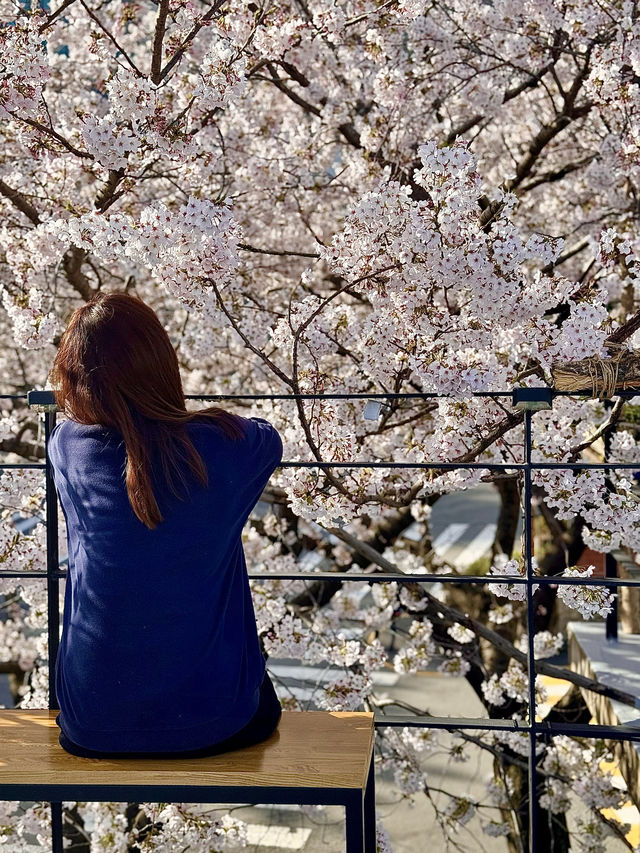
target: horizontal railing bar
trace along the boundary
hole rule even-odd
[[[359,573],[342,573],[324,572],[320,573],[298,572],[283,573],[273,572],[256,573],[248,572],[250,580],[307,580],[334,581],[353,580],[378,582],[427,583],[441,582],[458,583],[482,583],[547,584],[610,586],[640,586],[640,581],[626,578],[573,577],[535,576],[531,579],[521,576],[492,575],[484,576],[452,575],[404,573],[400,574],[382,572],[373,574]]]
[[[530,466],[525,463],[462,463],[374,462],[353,462],[287,461],[279,464],[276,468],[320,468],[357,469],[361,468],[392,469],[456,470],[460,469],[479,470],[493,470],[506,472],[524,470],[528,467],[535,470],[557,469],[562,470],[602,470],[619,469],[640,470],[640,462],[630,463],[538,463],[532,462]],[[45,463],[7,463],[0,465],[0,470],[9,469],[45,469]]]
[[[458,396],[439,392],[380,392],[335,393],[261,394],[253,394],[185,395],[185,399],[204,400],[241,399],[257,400],[336,399],[445,399],[457,400],[478,397],[513,397],[513,390],[461,392]],[[563,396],[593,397],[593,392],[589,388],[578,391],[564,391],[544,388],[552,397]],[[640,396],[640,390],[621,390],[615,392],[611,398],[596,398],[601,400],[617,397],[629,397]]]
[[[236,399],[255,400],[272,400],[329,399],[344,400],[353,399],[357,400],[380,399],[446,399],[457,400],[478,397],[513,397],[513,390],[483,391],[468,391],[455,395],[438,392],[402,392],[310,393],[234,394],[186,394],[184,399],[199,400],[232,400]],[[569,396],[594,398],[591,388],[575,391],[565,391],[548,388],[543,388],[553,397],[560,397]],[[630,389],[615,391],[611,398],[596,398],[600,400],[610,399],[614,397],[631,398],[635,396],[640,396],[640,391]],[[27,400],[27,393],[20,394],[0,394],[0,399]]]
[[[423,463],[413,462],[345,462],[303,461],[290,462],[281,462],[277,467],[324,468],[386,468],[390,469],[401,468],[413,469],[452,470],[466,469],[473,470],[483,470],[514,471],[530,469],[537,470],[557,469],[562,470],[586,470],[623,469],[640,470],[640,461],[633,463],[558,463],[533,462],[529,465],[525,463],[484,463],[480,462],[472,463],[436,462]]]
[[[535,576],[530,579],[522,576],[498,575],[477,576],[444,574],[390,573],[376,573],[302,572],[248,572],[249,580],[302,580],[322,582],[364,581],[368,582],[431,583],[437,582],[456,583],[482,583],[501,584],[508,583],[528,585],[537,584],[555,584],[583,586],[622,586],[631,587],[640,586],[640,580],[611,577],[587,577]],[[0,570],[0,578],[48,578],[47,572],[39,571],[27,572]],[[68,576],[68,571],[57,571],[52,576],[64,579]]]
[[[451,730],[463,728],[473,730],[517,731],[528,729],[511,719],[468,718],[443,717],[417,714],[410,717],[404,715],[377,711],[374,716],[374,723],[376,728],[397,727],[424,728],[437,728]]]
[[[602,738],[620,740],[640,740],[640,728],[621,724],[614,727],[596,724],[536,721],[532,727],[527,723],[521,723],[513,720],[499,719],[438,717],[424,715],[417,715],[410,717],[397,714],[389,714],[376,713],[374,723],[377,728],[392,727],[436,728],[451,730],[457,729],[484,730],[499,730],[532,733],[532,731],[554,735],[567,734],[575,737]]]
[[[46,463],[8,463],[6,464],[0,464],[0,470],[9,469],[46,469]]]
[[[259,394],[223,394],[217,395],[213,394],[195,395],[186,394],[184,399],[205,400],[236,399],[259,400],[269,400],[330,399],[343,400],[354,399],[358,400],[381,399],[420,399],[445,398],[458,399],[450,395],[434,392],[391,392],[387,393],[379,392],[333,393],[329,393]],[[466,396],[497,397],[512,396],[513,391],[484,391],[470,393]]]
[[[0,800],[31,801],[130,802],[138,801],[172,803],[188,802],[230,804],[249,804],[344,805],[356,795],[363,797],[359,788],[336,785],[330,788],[297,784],[293,780],[289,787],[275,787],[267,785],[211,785],[203,778],[197,780],[190,784],[152,784],[129,782],[125,784],[87,782],[19,783],[11,784],[0,781]],[[88,772],[85,778],[91,778]]]

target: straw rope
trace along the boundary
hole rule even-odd
[[[601,398],[610,398],[615,395],[616,389],[622,390],[640,388],[640,361],[634,352],[630,352],[623,344],[609,342],[605,344],[611,355],[607,359],[597,355],[579,361],[553,365],[552,372],[555,390],[574,391],[582,391],[591,390],[591,396]]]
[[[624,354],[624,349],[617,347],[618,351],[606,360],[598,355],[593,356],[589,363],[589,375],[593,396],[598,397],[609,398],[614,395],[618,379],[620,362]]]

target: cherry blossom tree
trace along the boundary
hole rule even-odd
[[[640,333],[638,203],[640,172],[640,28],[636,0],[484,0],[273,0],[212,0],[61,0],[41,5],[0,0],[0,278],[3,393],[44,387],[59,337],[71,312],[100,288],[135,291],[158,312],[177,349],[188,394],[287,394],[273,402],[237,401],[236,410],[269,418],[280,430],[289,462],[506,463],[523,460],[523,415],[500,398],[472,395],[522,385],[551,385],[552,364],[608,354],[607,344],[636,347]],[[254,582],[256,612],[266,653],[334,667],[336,677],[313,692],[315,708],[386,710],[371,674],[384,667],[415,674],[440,655],[443,674],[466,678],[491,716],[527,721],[528,684],[524,586],[497,581],[439,600],[417,584],[272,580]],[[443,493],[494,481],[503,502],[491,576],[525,572],[514,541],[521,487],[518,477],[488,470],[364,467],[284,467],[267,490],[273,511],[251,523],[243,535],[248,562],[267,571],[292,572],[303,551],[316,551],[335,571],[456,572],[434,556],[428,517]],[[434,728],[379,730],[378,759],[404,796],[431,803],[444,836],[459,846],[465,826],[506,837],[510,851],[525,850],[527,734],[492,731],[444,742]],[[558,546],[535,567],[542,573],[574,572],[581,549],[640,551],[640,504],[625,472],[544,470],[533,475],[539,513]],[[574,822],[573,847],[597,853],[611,832],[630,850],[621,827],[598,810],[620,800],[608,774],[594,770],[609,744],[558,736],[538,741],[541,827],[556,850],[569,849],[566,807],[576,795],[593,817]],[[228,816],[202,822],[183,804],[65,804],[66,827],[98,850],[230,849],[246,841],[241,823]],[[628,404],[566,396],[533,418],[533,460],[572,462],[607,436],[610,461],[640,463],[637,431]],[[47,707],[46,585],[27,578],[2,581],[6,619],[0,623],[3,665],[25,680],[18,690],[21,707]],[[43,497],[42,481],[27,471],[7,471],[0,478],[0,560],[7,569],[45,569],[43,524],[21,535],[12,524],[13,514],[38,515]],[[545,662],[564,641],[551,622],[557,598],[587,619],[611,607],[606,589],[546,585],[535,592],[537,668],[572,680],[570,699],[551,714],[559,721],[582,707],[578,688],[599,689]],[[423,759],[436,747],[463,761],[471,747],[486,750],[496,761],[483,804],[457,796],[435,797]],[[44,450],[34,414],[7,403],[0,421],[0,447],[14,461],[41,460]],[[47,837],[47,808],[42,803],[16,818],[12,802],[0,810],[0,830],[16,851],[30,849],[25,833]],[[374,420],[363,419],[363,401],[300,396],[404,392],[431,396],[390,399]],[[415,521],[423,538],[412,551],[400,536]],[[88,808],[96,819],[92,831],[82,829]],[[396,638],[395,653],[382,640],[390,630]],[[281,687],[285,706],[300,704]],[[379,850],[391,844],[379,826]]]

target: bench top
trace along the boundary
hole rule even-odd
[[[300,787],[317,788],[365,788],[373,747],[374,733],[373,714],[362,712],[283,711],[278,728],[265,742],[222,755],[198,758],[152,759],[104,759],[84,758],[68,754],[58,743],[59,728],[55,721],[58,710],[16,709],[0,709],[0,784],[23,784],[159,785]]]

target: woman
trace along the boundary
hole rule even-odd
[[[264,419],[238,417],[217,407],[187,413],[177,358],[170,341],[154,311],[137,298],[123,292],[102,293],[74,312],[62,337],[51,374],[57,405],[69,417],[55,426],[47,446],[56,487],[67,524],[69,568],[55,682],[59,706],[60,745],[72,754],[89,757],[149,757],[204,756],[235,749],[266,739],[277,726],[281,711],[259,645],[241,538],[242,527],[282,456],[282,442],[275,428]]]

